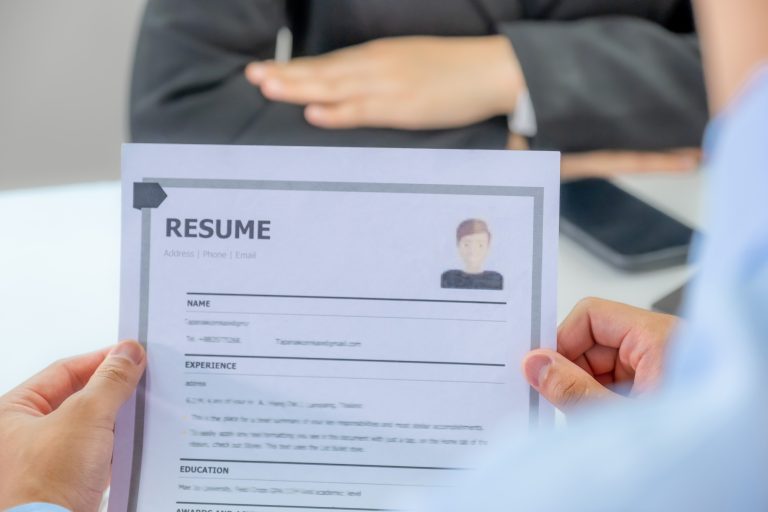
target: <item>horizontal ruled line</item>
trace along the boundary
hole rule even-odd
[[[258,377],[297,378],[320,379],[360,380],[396,381],[405,382],[421,382],[444,383],[473,384],[483,384],[502,385],[506,382],[498,381],[480,381],[458,380],[430,379],[387,378],[369,377],[321,376],[323,375],[302,375],[280,374],[265,374],[222,372],[194,372],[190,371],[184,373],[188,375],[214,375],[235,376],[239,377],[246,376]]]
[[[399,487],[412,487],[435,488],[451,488],[456,487],[449,485],[427,484],[388,483],[375,482],[364,482],[309,480],[290,480],[272,479],[250,478],[209,477],[204,477],[196,476],[194,477],[179,477],[180,479],[193,480],[211,480],[234,481],[252,481],[269,482],[292,483],[330,484],[345,485],[359,485],[376,486]]]
[[[383,301],[410,302],[447,303],[472,304],[501,305],[506,305],[506,301],[486,301],[464,300],[440,299],[406,298],[380,297],[331,296],[301,295],[271,294],[220,293],[221,292],[186,292],[190,296],[219,296],[242,297],[281,298],[314,299],[339,300]]]
[[[400,469],[423,470],[456,471],[465,470],[468,468],[454,467],[426,466],[383,465],[363,464],[341,463],[315,462],[285,461],[252,460],[232,459],[184,458],[178,459],[183,462],[195,462],[228,463],[258,464],[281,465],[295,465],[318,466],[347,467],[354,467],[384,469]]]
[[[274,508],[284,508],[310,510],[333,510],[356,511],[368,511],[377,512],[394,511],[397,509],[364,508],[342,507],[319,506],[293,505],[261,504],[231,503],[203,502],[176,501],[177,506],[178,505],[211,506],[245,507]]]
[[[317,317],[363,318],[382,319],[415,320],[442,321],[469,322],[502,323],[506,323],[506,320],[483,319],[463,318],[437,317],[396,316],[370,315],[321,314],[317,313],[297,313],[275,312],[259,312],[237,311],[227,311],[195,310],[187,309],[186,312],[196,314],[219,314],[273,316],[294,316]]]
[[[219,358],[233,358],[281,360],[301,360],[316,361],[349,362],[383,363],[402,364],[416,364],[439,365],[483,366],[486,367],[505,367],[506,365],[502,363],[457,362],[455,361],[440,361],[406,360],[372,359],[345,358],[308,357],[292,356],[278,356],[244,355],[212,354],[205,354],[185,353],[184,357]]]

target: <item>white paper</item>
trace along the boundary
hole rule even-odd
[[[559,154],[538,152],[155,145],[125,145],[123,152],[121,338],[135,338],[146,344],[149,361],[145,382],[119,416],[109,511],[386,510],[400,507],[440,492],[471,469],[471,461],[490,445],[496,425],[550,424],[553,412],[529,389],[518,367],[524,354],[534,346],[554,347],[559,175]],[[462,235],[463,250],[457,243],[457,227],[469,218]],[[488,255],[481,265],[472,250]]]

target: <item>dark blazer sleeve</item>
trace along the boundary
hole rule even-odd
[[[538,133],[531,141],[532,148],[580,151],[600,148],[644,150],[699,146],[708,116],[699,46],[695,35],[675,33],[657,23],[635,17],[603,16],[573,21],[527,21],[502,23],[498,30],[510,39],[521,64],[528,85],[538,124]]]
[[[131,140],[139,142],[355,146],[454,148],[504,148],[507,134],[504,119],[497,118],[460,129],[412,131],[383,129],[329,130],[311,126],[303,119],[303,107],[268,101],[244,78],[243,70],[250,61],[273,58],[276,33],[280,27],[290,23],[285,0],[149,0],[141,26],[134,64],[130,104]]]
[[[275,36],[279,28],[287,23],[284,0],[148,0],[137,44],[131,88],[130,113],[132,140],[139,142],[197,142],[220,143],[231,142],[252,120],[254,113],[265,107],[266,101],[257,89],[248,83],[243,74],[246,64],[255,59],[265,59],[274,57]]]

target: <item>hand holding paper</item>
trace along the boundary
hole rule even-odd
[[[559,327],[557,351],[545,349],[534,350],[527,355],[522,366],[529,383],[547,399],[563,411],[568,411],[596,400],[619,399],[628,393],[637,396],[654,391],[660,383],[667,344],[678,323],[677,317],[653,312],[611,301],[591,298],[580,301]]]
[[[0,509],[33,502],[45,502],[62,506],[74,511],[97,511],[108,484],[113,446],[113,428],[118,409],[130,397],[144,370],[146,359],[142,347],[134,341],[125,341],[115,347],[57,362],[0,398],[0,458],[4,462],[0,468]]]

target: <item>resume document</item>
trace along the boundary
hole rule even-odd
[[[123,149],[121,338],[136,338],[148,348],[148,370],[133,399],[122,409],[117,428],[109,511],[398,511],[443,492],[467,475],[482,452],[492,451],[499,429],[529,428],[552,422],[552,411],[526,383],[519,369],[522,356],[535,347],[554,347],[559,169],[559,154],[542,152],[161,145],[127,145]]]

